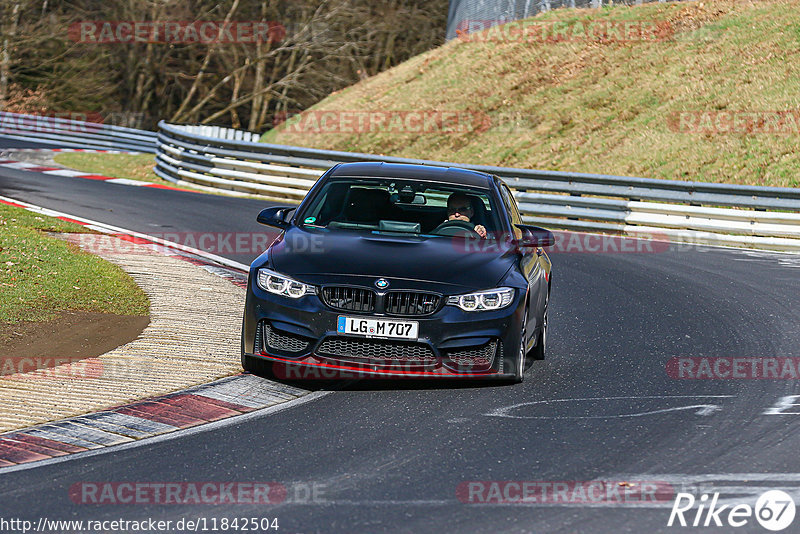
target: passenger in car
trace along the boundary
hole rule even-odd
[[[458,220],[466,222],[470,222],[474,214],[474,209],[470,197],[465,194],[456,192],[450,195],[447,202],[447,211],[448,221]],[[485,239],[487,235],[486,227],[478,223],[474,228],[475,232]]]

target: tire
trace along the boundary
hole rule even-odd
[[[534,360],[544,360],[545,356],[547,336],[548,316],[547,308],[546,307],[543,316],[542,327],[538,336],[536,344],[530,353],[530,357]]]
[[[520,345],[515,363],[515,369],[512,381],[514,383],[521,383],[524,379],[524,374],[527,360],[526,347],[526,337],[528,314],[528,309],[526,306],[525,314],[522,323],[520,338]]]
[[[259,358],[250,356],[247,355],[245,346],[244,329],[245,321],[243,317],[240,342],[241,354],[241,364],[244,371],[255,375],[262,376],[262,377],[268,374],[271,369],[271,363]]]

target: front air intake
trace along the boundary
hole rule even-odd
[[[376,296],[374,291],[363,288],[344,286],[328,286],[322,288],[322,300],[328,306],[336,310],[357,312],[364,313],[372,313],[375,309]]]

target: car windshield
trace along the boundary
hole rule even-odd
[[[463,186],[390,178],[338,178],[328,182],[316,196],[310,206],[300,214],[299,224],[306,227],[337,229],[351,231],[443,236],[474,235],[470,229],[482,224],[490,239],[500,229],[497,205],[487,189],[473,189]]]

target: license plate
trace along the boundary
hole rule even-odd
[[[337,323],[337,330],[338,334],[349,335],[355,335],[371,337],[414,340],[418,339],[418,322],[412,321],[401,321],[386,319],[379,319],[339,316]]]

